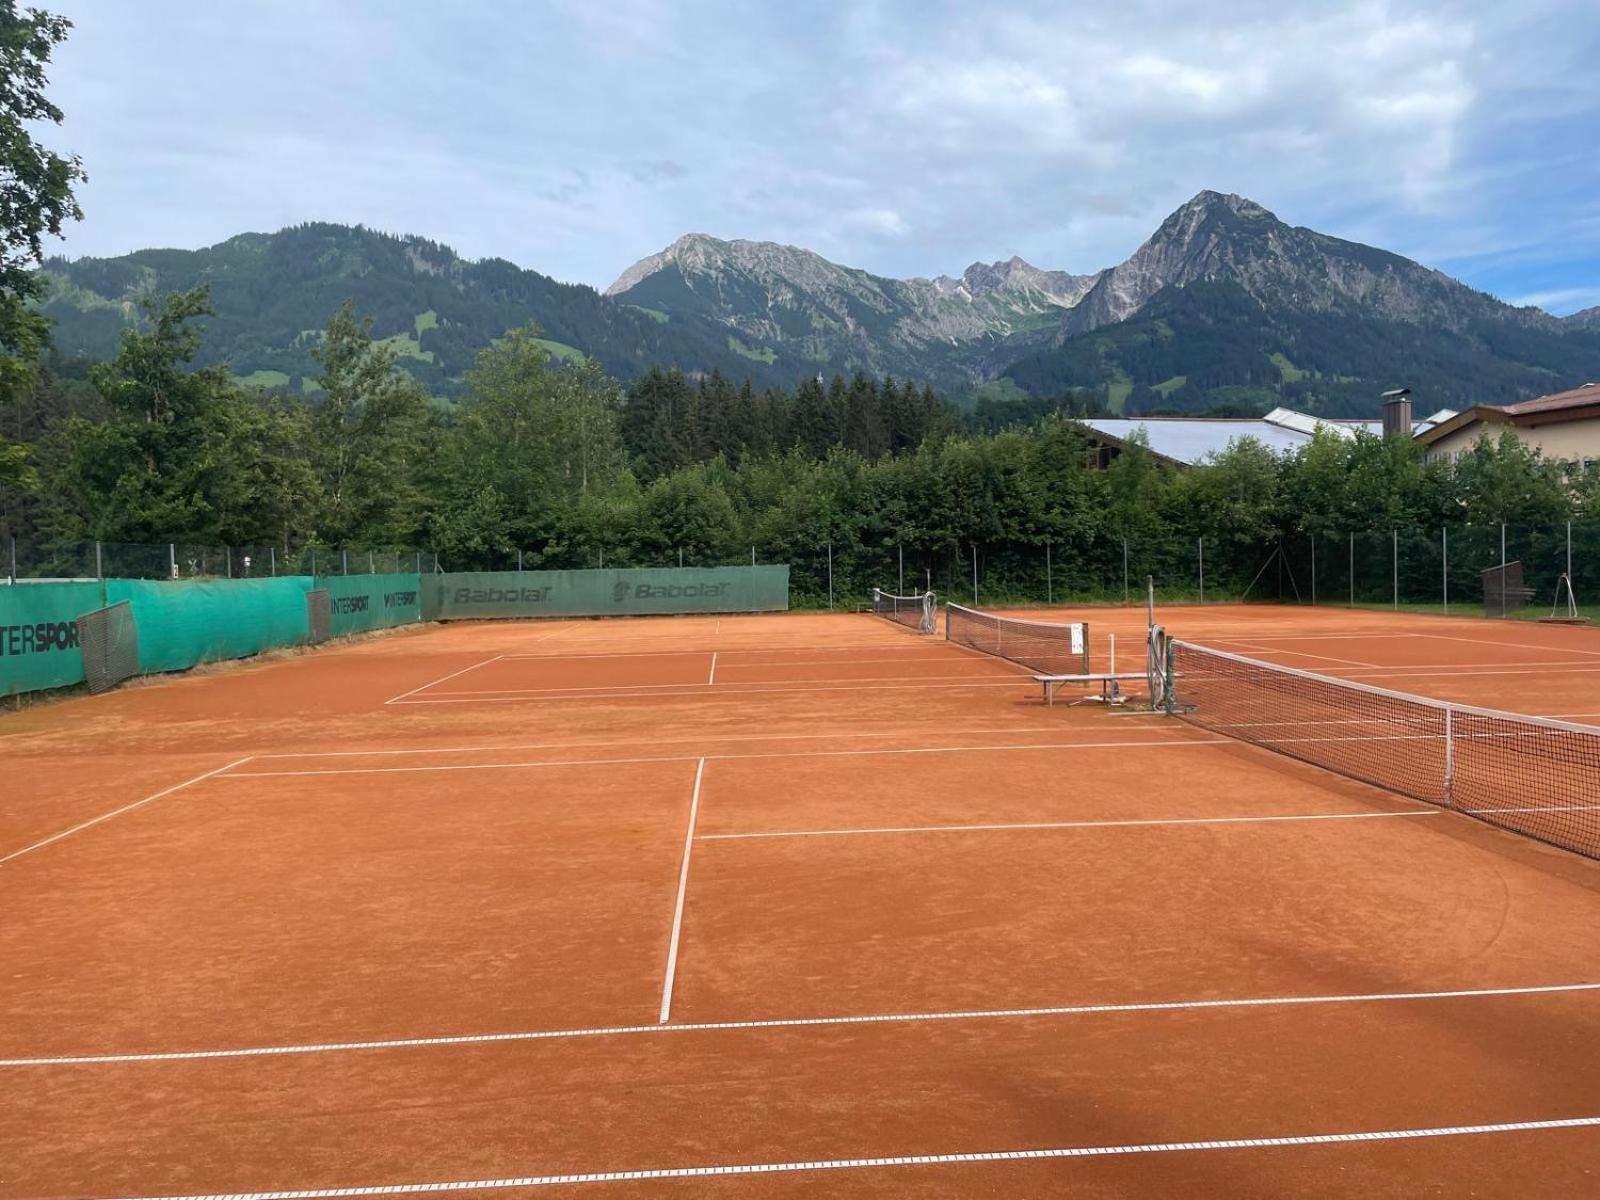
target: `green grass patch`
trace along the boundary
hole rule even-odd
[[[582,351],[569,345],[548,339],[534,339],[537,343],[558,360],[577,364],[581,364],[586,358]]]
[[[374,340],[374,345],[389,348],[400,358],[412,358],[430,363],[434,363],[434,352],[423,350],[415,337],[409,334],[402,333],[386,338]]]
[[[415,332],[419,340],[421,335],[426,331],[437,327],[439,323],[437,311],[433,310],[428,310],[417,315],[414,319]]]
[[[234,375],[234,382],[241,387],[269,389],[283,387],[289,383],[290,377],[287,373],[275,370],[257,370],[246,375]]]
[[[736,337],[730,334],[727,339],[728,349],[746,358],[769,365],[774,362],[777,356],[772,350],[768,349],[758,351],[747,346]]]
[[[1168,396],[1174,391],[1184,386],[1187,381],[1186,375],[1176,375],[1155,385],[1153,389],[1164,397]]]
[[[1282,352],[1275,352],[1269,356],[1269,360],[1278,368],[1282,382],[1287,384],[1297,382],[1305,378],[1309,372],[1297,368]]]
[[[644,314],[656,322],[662,324],[670,323],[670,316],[662,310],[639,305],[623,305]]]
[[[1107,407],[1112,414],[1120,416],[1124,413],[1127,400],[1133,389],[1133,383],[1119,367],[1114,379],[1107,384]]]

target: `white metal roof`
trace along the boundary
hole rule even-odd
[[[1322,418],[1279,407],[1258,419],[1159,417],[1133,418],[1083,418],[1081,423],[1109,437],[1124,441],[1142,429],[1153,452],[1171,460],[1192,465],[1210,454],[1223,452],[1235,440],[1249,436],[1277,453],[1289,453],[1308,442],[1318,429],[1349,437],[1358,429],[1377,435],[1382,433],[1382,420],[1347,420]],[[1445,409],[1413,422],[1413,436],[1455,415],[1454,410]]]

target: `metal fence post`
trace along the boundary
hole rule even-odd
[[[1572,523],[1569,519],[1566,523],[1565,542],[1565,564],[1566,574],[1569,584],[1569,594],[1572,574],[1572,552],[1571,531]]]
[[[1441,532],[1442,562],[1442,596],[1444,612],[1447,616],[1449,609],[1448,590],[1448,527],[1442,527]]]
[[[975,606],[979,604],[978,563],[978,555],[975,543],[969,543],[972,551],[972,569],[973,591],[973,601]]]
[[[1506,556],[1506,527],[1505,522],[1500,522],[1500,559],[1501,575],[1499,583],[1501,617],[1506,616],[1506,600],[1505,569],[1507,565]]]
[[[1051,548],[1051,544],[1047,541],[1045,545],[1047,574],[1047,604],[1053,604],[1053,574]]]
[[[904,566],[903,545],[897,545],[897,595],[906,595],[904,585]]]
[[[270,572],[272,577],[276,577],[276,560],[275,545],[269,547],[269,552]]]
[[[342,574],[348,576],[349,572],[348,563],[348,549],[341,549]]]
[[[17,563],[16,540],[15,535],[11,535],[9,539],[9,576],[11,584],[15,584],[17,579]]]
[[[680,546],[678,550],[678,565],[681,570],[684,564],[684,552],[682,547]]]
[[[104,580],[102,554],[102,544],[98,539],[95,543],[95,564],[96,580]]]
[[[520,572],[523,570],[523,553],[520,547],[517,551],[517,571]]]
[[[176,580],[180,577],[175,553],[175,544],[169,543],[169,574],[171,579]]]
[[[1392,534],[1392,569],[1393,603],[1394,610],[1398,610],[1398,529],[1393,529]]]
[[[1129,582],[1129,558],[1128,541],[1125,535],[1122,540],[1123,546],[1123,568],[1124,602],[1125,606],[1130,603]]]
[[[1199,599],[1201,604],[1205,602],[1204,581],[1203,536],[1197,538],[1197,551],[1199,575]]]
[[[1352,609],[1355,605],[1355,570],[1354,547],[1354,531],[1349,533],[1349,603]]]
[[[1312,534],[1310,542],[1311,584],[1310,583],[1311,597],[1311,603],[1314,608],[1317,602],[1316,597],[1316,575],[1315,534]]]
[[[834,606],[833,554],[830,540],[827,544],[827,567],[828,589],[828,606],[831,611]]]
[[[756,549],[753,544],[751,547],[751,563],[752,567],[756,566]]]
[[[368,554],[369,562],[369,575],[376,574],[375,569],[374,554],[370,549]]]

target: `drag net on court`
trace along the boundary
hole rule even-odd
[[[872,611],[876,614],[925,634],[934,634],[936,627],[936,606],[935,595],[932,591],[910,596],[898,595],[874,588],[872,594]]]
[[[1301,671],[1171,639],[1165,671],[1168,711],[1202,728],[1244,740],[1344,775],[1593,858],[1600,858],[1600,728],[1501,711],[1464,706]]]
[[[1089,674],[1088,627],[1086,623],[1052,623],[1004,617],[947,602],[945,628],[947,640],[1011,661],[1048,675]]]
[[[104,692],[138,673],[139,663],[137,632],[130,602],[124,601],[85,614],[76,621],[84,668],[84,676],[90,693],[97,694]]]

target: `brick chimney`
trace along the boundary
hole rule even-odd
[[[1382,393],[1382,431],[1385,438],[1398,437],[1409,438],[1413,436],[1412,414],[1409,388],[1399,388]]]

